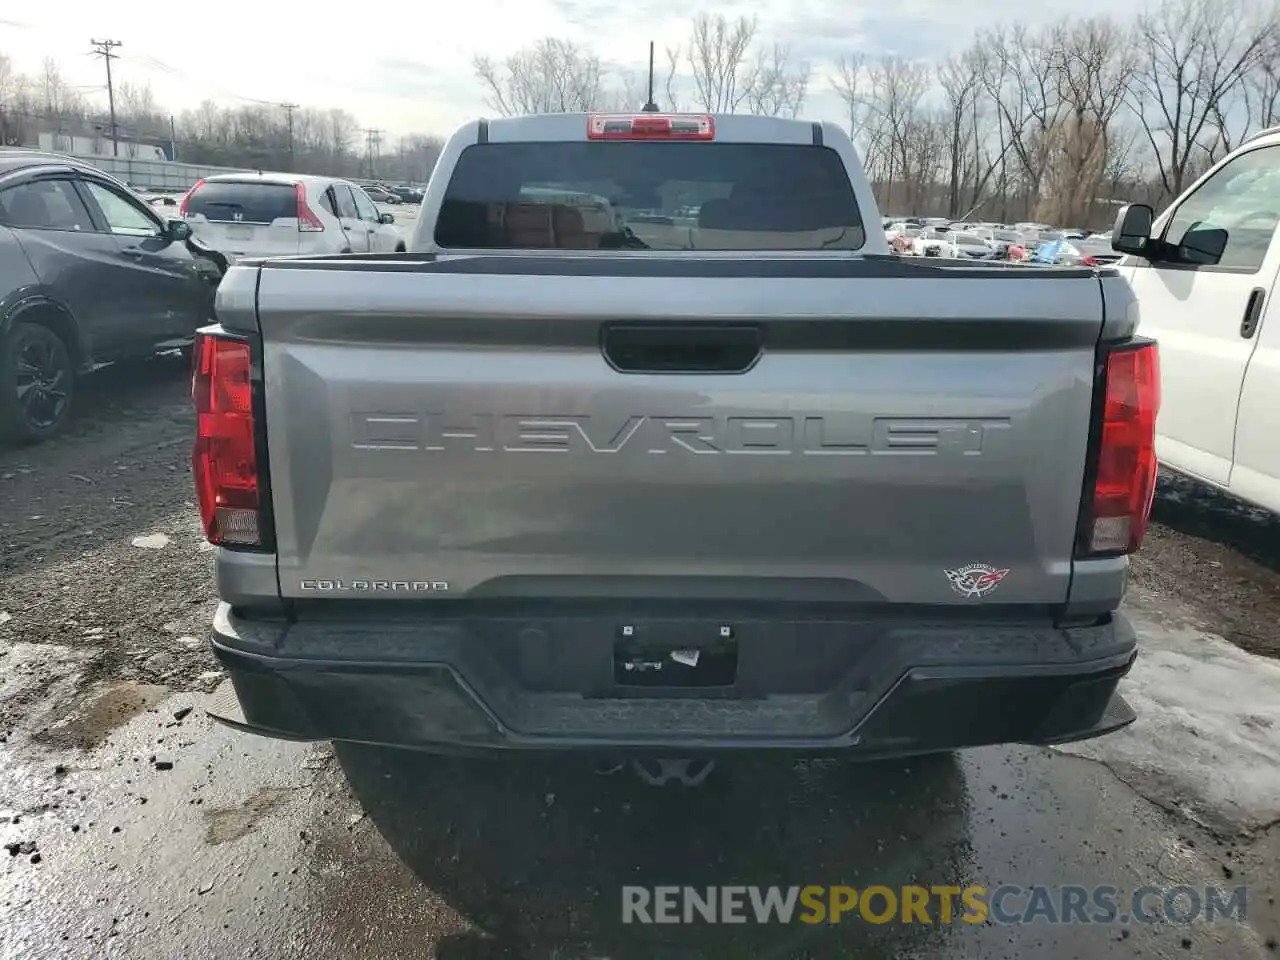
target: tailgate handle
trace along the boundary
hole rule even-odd
[[[751,325],[631,324],[608,324],[602,329],[601,348],[603,356],[614,369],[624,373],[712,373],[739,374],[751,368],[761,353],[762,338],[760,328]]]

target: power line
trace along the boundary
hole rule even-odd
[[[113,155],[118,157],[118,128],[116,118],[111,62],[119,56],[111,51],[123,45],[121,41],[107,39],[105,40],[91,40],[91,46],[95,48],[92,53],[103,58],[106,66],[106,73]]]
[[[234,99],[263,106],[278,106],[277,102],[246,96],[209,81],[207,77],[196,77],[178,68],[164,62],[148,54],[140,54],[135,52],[128,55],[126,59],[143,65],[184,79],[193,84]]]

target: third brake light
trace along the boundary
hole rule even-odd
[[[636,114],[589,114],[587,135],[589,140],[714,140],[715,126],[713,117],[709,115],[692,115],[640,113]]]

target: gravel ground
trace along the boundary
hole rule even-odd
[[[203,641],[213,607],[212,558],[199,529],[189,465],[194,416],[187,393],[190,372],[177,356],[162,356],[150,361],[103,370],[87,381],[71,428],[53,442],[34,448],[0,449],[0,621],[21,613],[22,635],[0,622],[0,638],[53,647],[87,659],[83,680],[134,680],[182,689],[201,689],[216,680],[200,676],[217,668]],[[10,653],[8,671],[37,670],[46,675],[28,678],[20,695],[0,701],[0,731],[46,694],[62,674],[33,656],[24,664]],[[160,549],[135,546],[134,541],[163,528],[168,542]]]
[[[1197,717],[1184,736],[1175,704],[1163,704],[1164,673],[1141,691],[1172,717],[1099,740],[1095,753],[992,747],[928,769],[807,766],[729,771],[717,787],[690,799],[575,770],[417,760],[374,751],[283,744],[244,736],[212,724],[201,712],[220,676],[202,641],[213,605],[212,564],[198,529],[187,460],[193,423],[182,361],[158,359],[101,372],[84,391],[72,429],[45,447],[0,450],[0,840],[19,852],[0,859],[0,960],[58,957],[447,957],[755,956],[792,957],[1263,957],[1275,955],[1280,928],[1280,825],[1263,821],[1244,828],[1180,813],[1184,789],[1140,745],[1168,735],[1166,754],[1195,739],[1228,751],[1242,729],[1230,715],[1212,730]],[[622,883],[864,883],[875,882],[1248,883],[1253,898],[1248,926],[1111,928],[849,927],[816,935],[791,928],[678,932],[619,927],[615,900]],[[1176,478],[1163,478],[1152,533],[1132,569],[1145,632],[1155,639],[1179,611],[1245,649],[1280,658],[1280,529],[1276,521]],[[1278,715],[1272,699],[1241,705],[1254,733]],[[1268,754],[1239,752],[1236,761],[1280,770]],[[1164,655],[1172,677],[1196,661]],[[1201,654],[1193,630],[1179,625],[1192,656]],[[1259,780],[1258,795],[1280,795]]]
[[[1280,659],[1280,518],[1166,471],[1160,479],[1150,532],[1132,567],[1134,582],[1165,596],[1176,598],[1199,611],[1224,637],[1247,651]]]

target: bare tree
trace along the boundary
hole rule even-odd
[[[965,191],[960,207],[962,215],[967,216],[989,203],[998,184],[1006,182],[1011,144],[998,110],[986,94],[987,53],[980,39],[976,38],[958,58],[959,77],[964,78],[971,73],[977,80],[977,88],[970,97],[967,119],[968,133],[966,138],[970,146],[971,157],[964,165],[963,184]],[[960,79],[960,88],[964,90],[968,79]]]
[[[961,192],[964,185],[975,175],[976,131],[972,120],[981,90],[981,78],[974,59],[970,54],[947,59],[938,69],[938,80],[945,96],[944,119],[947,137],[948,215],[955,218],[961,214]]]
[[[1053,31],[1034,32],[1022,25],[1015,25],[1012,29],[991,31],[981,38],[985,51],[984,87],[998,106],[1009,151],[1016,160],[1026,195],[1033,197],[1038,196],[1049,156],[1053,148],[1053,131],[1062,116],[1064,105],[1056,73],[1058,57]]]
[[[873,62],[869,71],[868,108],[872,123],[878,125],[886,155],[884,201],[886,207],[892,206],[896,182],[901,179],[906,202],[915,203],[917,190],[908,181],[913,158],[912,133],[919,133],[919,128],[915,125],[921,102],[932,81],[926,64],[895,56],[885,56]]]
[[[922,62],[891,56],[868,60],[860,55],[846,56],[837,61],[832,87],[845,106],[851,136],[862,152],[865,167],[883,209],[890,210],[899,205],[914,212],[944,212],[954,216],[966,209],[963,198],[983,193],[991,179],[1000,152],[992,148],[981,62],[974,47],[935,69]],[[942,105],[929,108],[934,83],[941,87]]]
[[[350,152],[360,124],[353,115],[341,108],[332,108],[328,111],[327,120],[327,130],[330,148],[336,156]]]
[[[1135,118],[1126,117],[1118,118],[1110,133],[1110,145],[1100,190],[1111,203],[1107,213],[1111,213],[1115,208],[1114,204],[1119,200],[1154,200],[1144,188],[1144,159],[1141,148],[1147,143]]]
[[[380,158],[380,172],[385,171],[383,175],[396,179],[418,181],[426,181],[443,148],[444,142],[439,136],[411,134],[399,138],[397,153]]]
[[[477,76],[485,87],[489,105],[504,116],[539,113],[588,111],[600,107],[606,97],[600,59],[569,40],[546,37],[509,56],[499,64],[484,56],[475,57],[473,63]]]
[[[872,75],[863,55],[840,57],[836,67],[836,75],[832,81],[833,89],[845,105],[851,138],[861,153],[863,165],[873,182],[882,171],[887,141],[886,128],[882,116],[873,108],[879,98],[875,89]]]
[[[0,145],[10,145],[20,143],[22,135],[25,118],[19,115],[17,107],[20,89],[25,86],[25,78],[13,69],[12,62],[8,56],[0,54]]]
[[[736,113],[749,99],[754,81],[754,65],[750,53],[757,27],[757,18],[744,16],[731,21],[722,14],[713,15],[702,13],[693,18],[689,43],[683,48],[684,60],[690,70],[695,91],[695,98],[701,109],[713,113]]]
[[[38,82],[40,102],[40,109],[49,117],[67,119],[83,116],[85,104],[82,96],[68,85],[64,79],[54,58],[46,57],[43,62]]]
[[[638,110],[644,105],[648,98],[648,77],[647,72],[630,70],[621,72],[619,87],[610,99],[609,108],[624,112]],[[654,95],[657,96],[658,91],[654,90]]]
[[[922,210],[934,207],[937,201],[937,186],[947,158],[949,133],[946,114],[941,111],[912,111],[906,119],[899,135],[899,159],[905,203],[912,209]]]
[[[1133,41],[1140,59],[1128,89],[1128,102],[1139,119],[1153,154],[1165,197],[1179,195],[1187,182],[1192,162],[1224,134],[1227,102],[1269,50],[1276,31],[1271,18],[1257,18],[1245,0],[1166,0],[1158,9],[1142,14],[1136,22]]]
[[[1053,222],[1079,224],[1087,221],[1108,163],[1111,126],[1125,102],[1126,92],[1135,64],[1125,33],[1108,19],[1093,19],[1059,24],[1052,31],[1062,115],[1047,133],[1050,149],[1045,169],[1038,218]]]
[[[196,110],[185,112],[182,118],[184,131],[194,138],[214,144],[223,138],[223,114],[216,102],[204,99]]]
[[[1004,50],[1004,36],[998,33],[980,32],[976,33],[969,50],[975,69],[981,79],[984,96],[979,99],[978,109],[984,113],[990,111],[994,118],[989,137],[995,141],[987,154],[993,166],[992,189],[998,202],[999,220],[1006,221],[1011,219],[1011,192],[1015,178],[1014,174],[1018,161],[1012,156],[1013,144],[1026,122],[1026,112],[1021,102],[1015,101],[1015,110],[1008,110],[1000,95],[1009,81],[1010,72]],[[974,195],[973,205],[979,204],[981,198]]]
[[[11,59],[6,55],[0,53],[0,109],[9,106],[16,92],[16,88],[20,75],[14,70]]]
[[[1243,98],[1247,115],[1262,129],[1280,125],[1280,31],[1273,31],[1268,37],[1263,51],[1254,67],[1245,74],[1243,81]]]
[[[865,56],[860,55],[853,56],[841,56],[836,64],[836,73],[832,81],[833,90],[845,105],[848,122],[848,131],[851,138],[857,143],[861,134],[865,116],[866,72]]]
[[[1206,169],[1218,159],[1237,147],[1255,129],[1263,129],[1280,124],[1280,8],[1272,8],[1270,12],[1257,18],[1254,23],[1265,31],[1262,47],[1253,63],[1245,70],[1238,85],[1226,93],[1211,109],[1209,126],[1211,130],[1200,145],[1205,153],[1200,163],[1193,162],[1194,167]]]
[[[295,111],[293,122],[294,131],[295,157],[300,153],[313,153],[323,146],[322,140],[318,135],[320,126],[317,111],[311,108],[304,107]]]
[[[715,113],[750,113],[763,115],[796,117],[801,111],[807,96],[811,72],[809,63],[793,61],[790,47],[780,42],[767,46],[756,46],[757,21],[755,17],[742,17],[732,20],[721,14],[713,15],[703,13],[692,19],[688,42],[666,48],[665,90],[668,109],[680,110],[691,101],[695,108]]]
[[[149,85],[139,85],[123,81],[116,88],[116,112],[119,121],[123,126],[125,136],[131,138],[167,139],[170,133],[168,116],[160,109]]]
[[[812,67],[806,62],[792,63],[790,47],[776,43],[768,50],[761,49],[756,52],[747,97],[751,112],[756,115],[797,117],[801,111],[806,99]]]
[[[126,81],[119,84],[115,91],[117,113],[132,119],[151,116],[157,112],[155,97],[149,85],[139,86]]]

